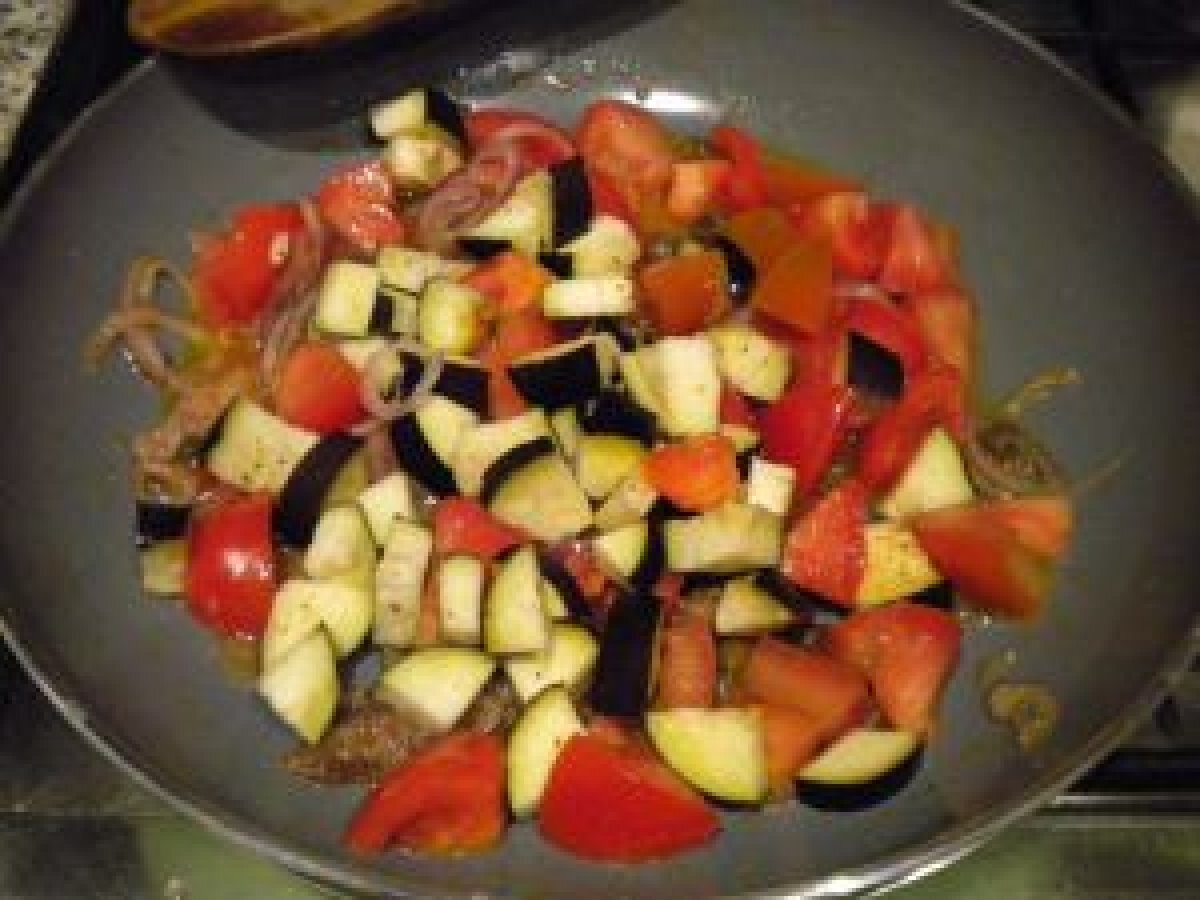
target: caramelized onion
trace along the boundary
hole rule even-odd
[[[1009,497],[1064,490],[1066,486],[1066,479],[1062,470],[1046,448],[1015,419],[1002,418],[991,421],[974,430],[966,441],[964,457],[973,481],[983,495],[995,497]]]

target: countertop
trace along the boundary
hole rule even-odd
[[[21,120],[35,92],[56,41],[71,11],[72,0],[0,0],[0,162],[7,157]]]

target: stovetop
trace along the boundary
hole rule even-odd
[[[49,898],[317,898],[329,893],[223,842],[173,812],[94,753],[63,722],[19,670],[4,647],[0,650],[0,896],[25,900]],[[1194,670],[1132,740],[1044,810],[962,862],[894,895],[911,900],[946,897],[1001,898],[1179,898],[1200,896],[1200,672]],[[1034,37],[1105,94],[1159,143],[1200,190],[1200,0],[977,0],[972,4]],[[56,50],[6,162],[0,157],[0,201],[72,116],[142,56],[122,33],[120,0],[89,0],[75,5],[74,23]],[[8,16],[16,4],[0,0],[0,59],[5,59]]]

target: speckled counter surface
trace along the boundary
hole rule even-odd
[[[0,0],[0,162],[8,156],[14,137],[43,72],[55,43],[65,25],[73,5],[71,0]]]

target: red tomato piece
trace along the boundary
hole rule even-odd
[[[657,579],[652,590],[652,594],[661,601],[665,616],[671,616],[682,607],[685,584],[684,578],[680,573],[666,572]]]
[[[974,336],[974,311],[969,297],[960,290],[948,288],[935,291],[911,295],[905,301],[928,349],[933,358],[961,373],[965,384],[969,382],[972,372]]]
[[[489,300],[494,312],[503,313],[519,312],[535,305],[540,301],[541,294],[553,279],[549,272],[526,255],[511,250],[498,255],[476,267],[461,280],[482,293]]]
[[[876,278],[882,268],[891,240],[892,217],[879,208],[872,205],[867,195],[860,191],[826,194],[808,202],[790,207],[789,212],[802,232],[814,236],[823,236],[831,242],[835,271],[845,277],[864,280]]]
[[[296,205],[283,204],[250,206],[236,212],[230,229],[224,234],[207,238],[196,253],[191,274],[201,318],[213,326],[245,325],[252,322],[269,306],[278,274],[285,264],[290,243],[304,230],[303,216]]]
[[[911,378],[925,367],[927,354],[921,330],[908,312],[885,299],[864,298],[854,300],[850,303],[847,320],[849,330],[858,334],[889,351],[900,360],[906,378]]]
[[[914,208],[907,206],[889,208],[887,214],[891,216],[890,241],[879,275],[879,284],[891,293],[909,295],[932,291],[948,284],[950,273],[949,266],[930,226]]]
[[[859,455],[859,475],[869,488],[876,491],[885,490],[904,472],[927,435],[935,425],[944,424],[957,434],[963,426],[956,419],[956,414],[961,408],[962,389],[960,376],[947,369],[930,369],[909,380],[899,401],[884,411],[866,431]]]
[[[668,133],[661,123],[651,114],[637,106],[614,100],[601,100],[588,107],[576,129],[575,136],[579,153],[591,168],[611,179],[625,191],[631,191],[635,194],[663,194],[669,184],[675,159]]]
[[[731,168],[724,184],[724,201],[731,211],[738,212],[765,206],[770,202],[768,185],[761,146],[757,139],[743,130],[730,126],[718,126],[711,131],[710,140],[713,147],[730,161]]]
[[[553,766],[538,812],[538,828],[550,843],[585,859],[610,862],[637,862],[665,858],[706,844],[720,831],[719,819],[703,800],[654,758],[650,752],[631,743],[618,744],[595,734],[579,734],[568,740]]]
[[[477,357],[489,370],[489,403],[491,415],[499,419],[507,418],[523,413],[528,406],[507,375],[507,366],[524,355],[551,347],[559,341],[559,335],[552,322],[545,317],[537,305],[501,317],[497,322],[491,338],[479,352]]]
[[[942,689],[955,669],[961,645],[961,628],[953,615],[938,609],[911,603],[899,603],[890,606],[859,611],[830,627],[824,636],[825,644],[834,656],[856,666],[868,676],[876,699],[885,718],[894,727],[924,734],[931,728]]]
[[[703,435],[664,445],[650,452],[643,461],[642,472],[648,484],[678,507],[691,512],[701,512],[715,508],[736,495],[740,482],[735,449],[730,439],[722,435]]]
[[[715,701],[717,684],[717,648],[711,625],[704,617],[694,611],[680,611],[671,619],[663,630],[659,661],[657,695],[658,704],[664,708],[689,707],[711,707]]]
[[[1069,499],[1061,494],[1048,494],[996,499],[979,505],[979,509],[998,520],[1014,533],[1020,543],[1032,551],[1053,560],[1059,559],[1067,549],[1073,529],[1073,514]]]
[[[832,248],[827,239],[797,239],[773,261],[756,282],[751,294],[751,306],[757,312],[808,334],[816,334],[826,327],[834,311]]]
[[[277,582],[277,570],[271,534],[271,502],[265,494],[232,497],[207,509],[194,519],[189,532],[185,585],[185,593],[190,613],[205,626],[228,636],[255,638],[262,637],[270,613]]]
[[[809,335],[765,317],[757,316],[753,318],[755,327],[774,340],[788,347],[791,352],[793,361],[793,383],[806,382],[817,382],[833,384],[845,384],[847,379],[848,345],[846,329],[843,323],[836,319],[827,328],[815,335]]]
[[[594,215],[608,215],[622,220],[635,228],[639,225],[632,205],[611,177],[588,166],[586,170],[592,201]]]
[[[764,637],[754,645],[742,674],[742,686],[753,701],[798,711],[809,717],[823,742],[831,741],[862,722],[871,709],[868,681],[856,667],[816,650],[787,643],[774,638]]]
[[[724,189],[733,167],[728,161],[707,159],[678,162],[673,165],[672,176],[667,197],[667,209],[671,216],[685,224],[691,224],[709,212],[715,200]]]
[[[1019,620],[1031,620],[1040,613],[1051,588],[1053,573],[1049,558],[1022,542],[1022,527],[1012,528],[1012,514],[996,513],[990,504],[984,503],[932,511],[913,517],[910,524],[921,546],[939,571],[957,588],[971,605],[984,612]],[[1025,525],[1026,540],[1031,529]]]
[[[523,133],[518,143],[526,166],[531,169],[546,168],[577,155],[569,134],[545,119],[527,112],[496,108],[470,111],[463,119],[471,149],[477,150],[486,144],[501,130],[511,128],[518,129]]]
[[[786,537],[780,568],[782,574],[798,586],[810,590],[843,607],[852,608],[865,570],[865,526],[867,518],[867,492],[859,481],[848,479],[832,489],[796,521]]]
[[[749,428],[753,430],[758,430],[758,422],[753,408],[747,399],[739,392],[728,384],[723,383],[719,403],[719,420],[721,424]]]
[[[506,819],[504,748],[500,738],[492,734],[465,732],[441,736],[396,768],[373,790],[351,821],[343,841],[352,852],[373,854],[395,845],[420,852],[442,855],[478,852],[493,846],[505,832]]]
[[[825,475],[836,451],[845,436],[849,414],[853,404],[853,392],[843,385],[817,381],[796,382],[759,415],[763,454],[768,460],[790,466],[796,472],[796,491],[802,497],[815,489]]]
[[[775,793],[782,794],[792,786],[792,782],[806,764],[815,757],[827,739],[817,718],[802,710],[775,704],[762,704],[759,709],[763,730],[769,784]]]
[[[661,335],[688,335],[700,331],[726,314],[731,304],[728,276],[723,256],[714,250],[666,257],[643,266],[638,274],[643,314]]]
[[[756,271],[764,272],[787,250],[796,242],[798,233],[780,210],[770,207],[761,207],[734,214],[726,224],[726,235],[753,261]]]
[[[382,162],[373,160],[336,172],[321,185],[316,198],[317,205],[323,219],[343,238],[361,252],[371,254],[383,246],[402,244],[406,236],[406,228],[395,207],[395,188]]]
[[[361,398],[361,376],[352,364],[333,346],[315,341],[297,346],[288,356],[281,367],[274,393],[275,411],[287,422],[323,434],[341,431],[362,420],[365,414]]]
[[[525,542],[530,538],[522,531],[498,520],[476,500],[463,496],[455,495],[442,498],[434,508],[433,517],[434,545],[436,553],[443,557],[458,554],[465,554],[477,557],[485,561],[491,561],[508,550]]]

